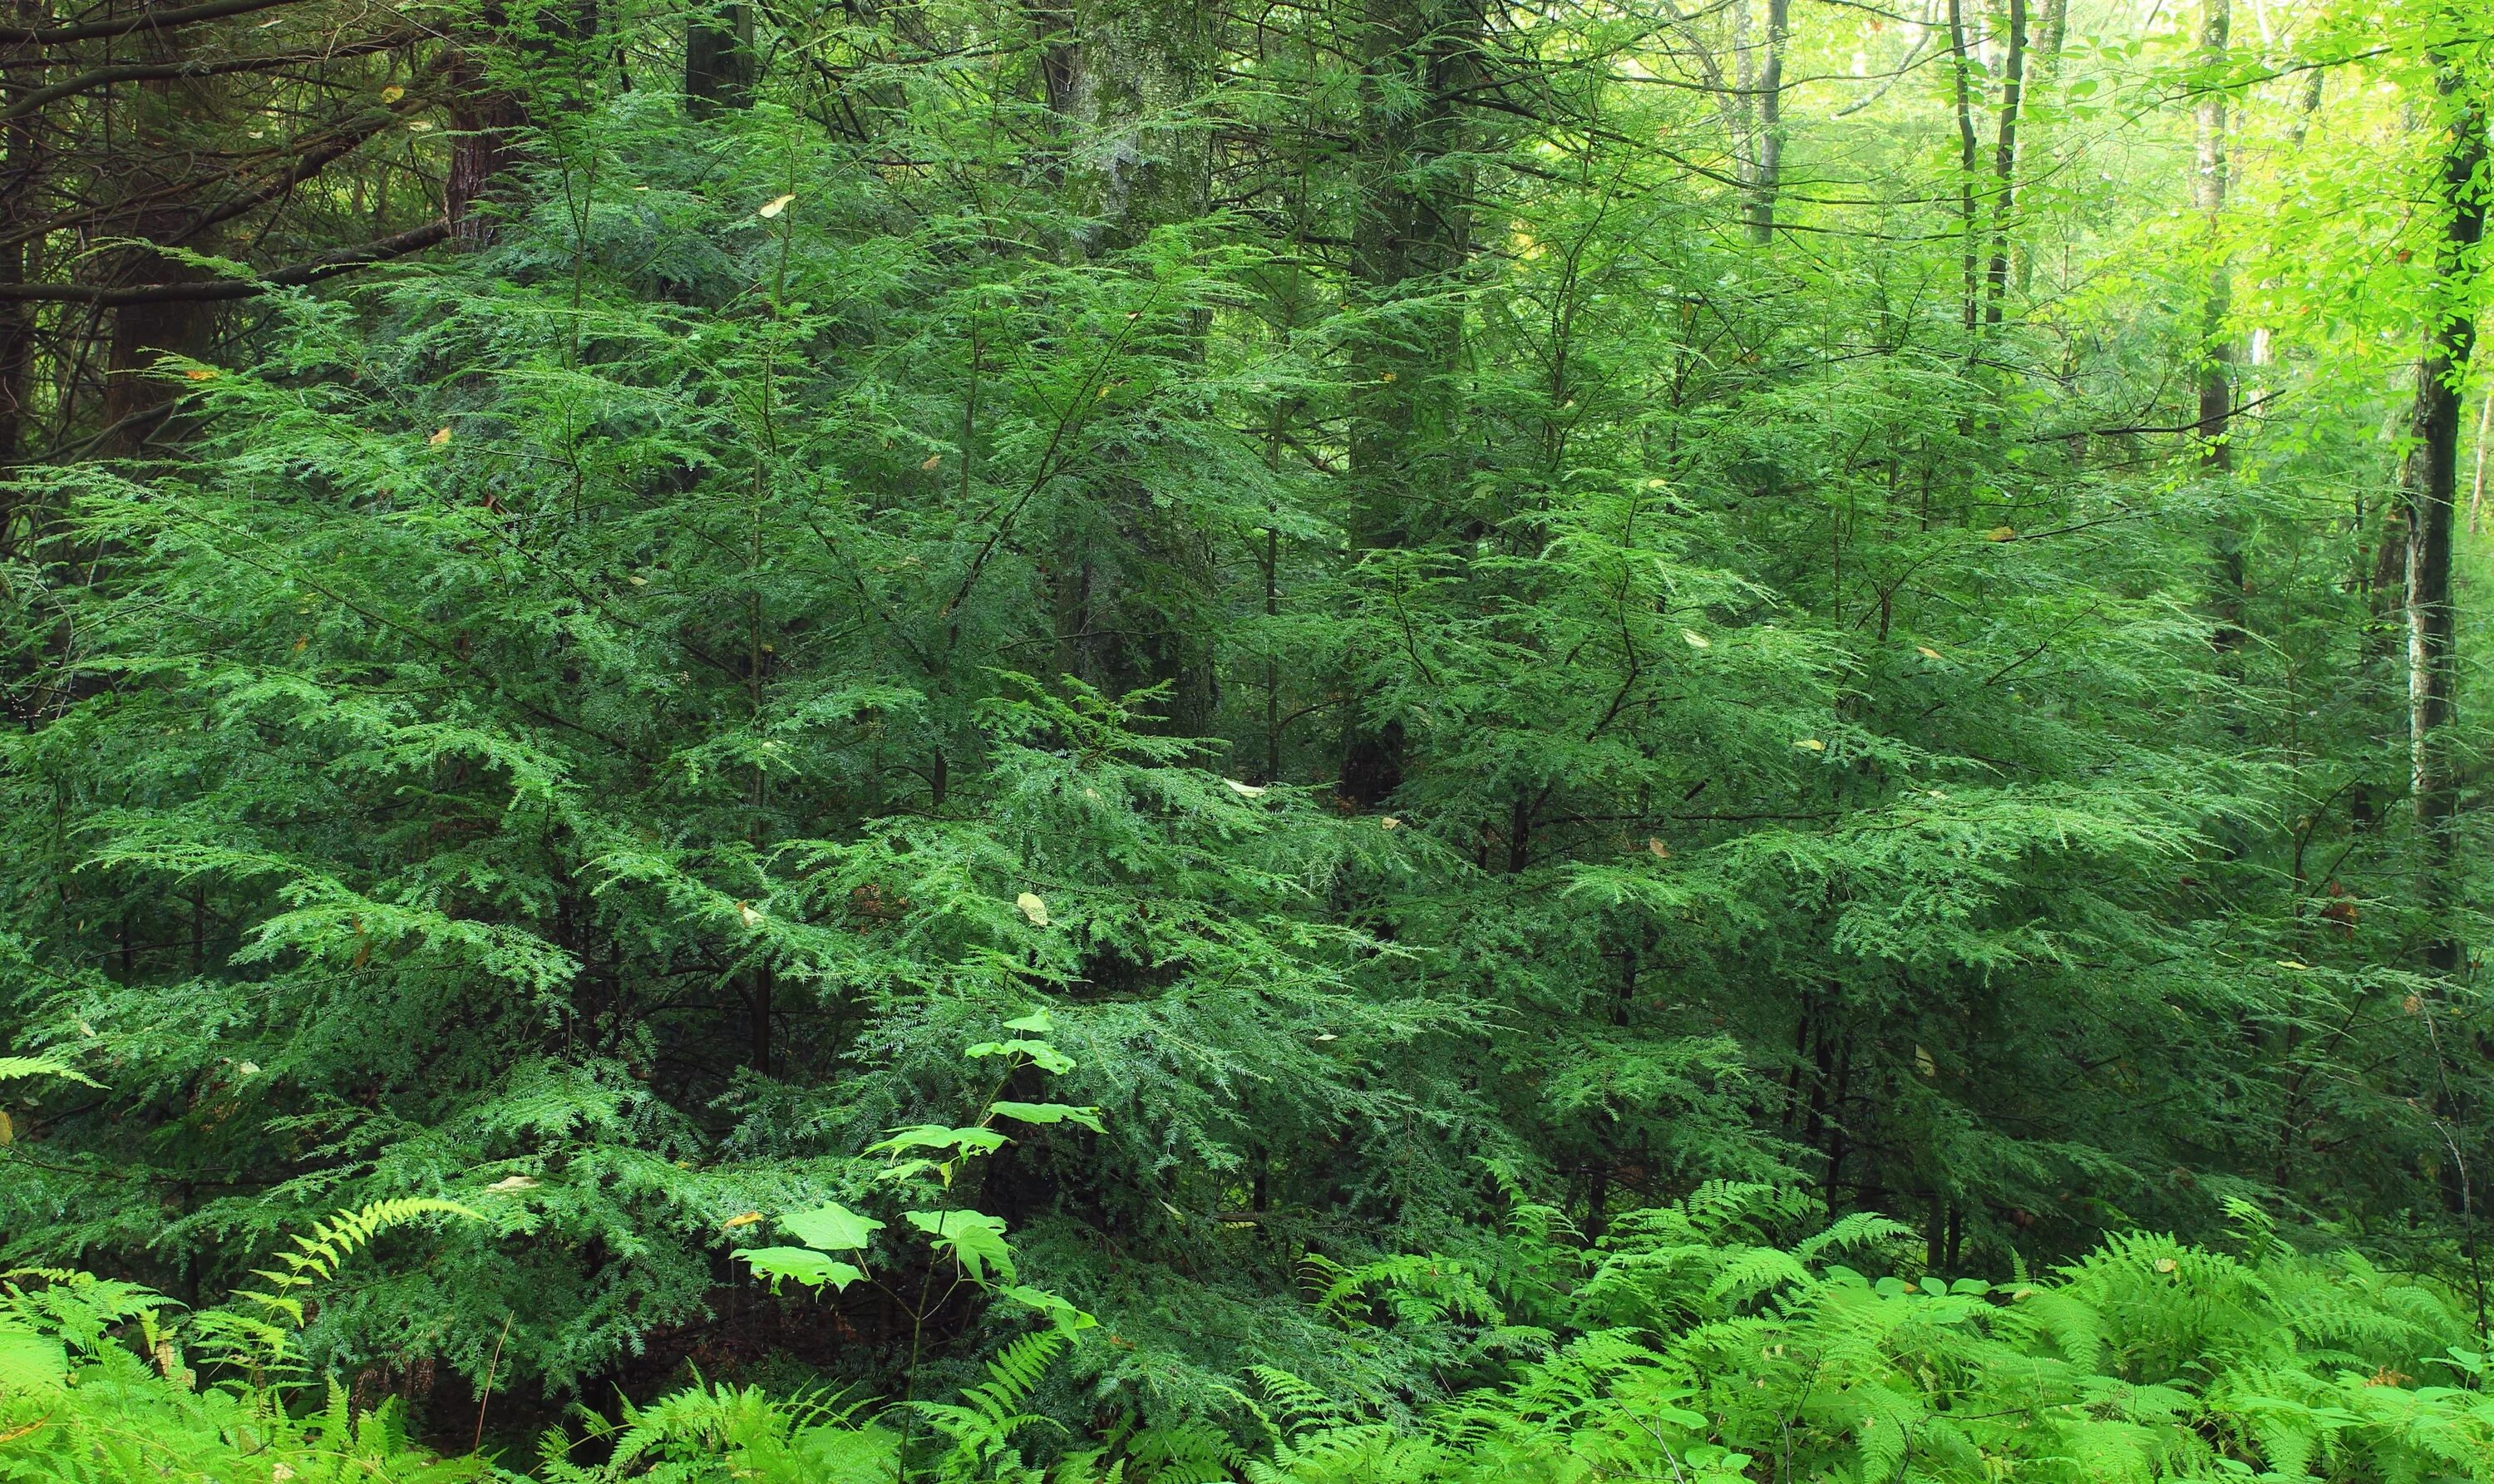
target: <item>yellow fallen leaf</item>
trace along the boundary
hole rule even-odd
[[[1381,380],[1384,382],[1393,382],[1396,379],[1396,374],[1392,372],[1386,372],[1382,375]]]
[[[1241,797],[1249,799],[1260,798],[1267,792],[1266,788],[1248,784],[1235,780],[1224,779],[1226,786]]]
[[[405,88],[397,84],[391,84],[381,89],[380,96],[381,102],[385,104],[394,104],[405,96]]]
[[[430,131],[434,126],[429,120],[412,119],[408,121],[406,127],[411,132],[421,133]]]
[[[942,455],[938,453],[929,456],[920,466],[923,471],[932,471],[938,469],[942,463]]]
[[[490,1193],[511,1193],[536,1188],[539,1182],[533,1178],[519,1174],[512,1174],[485,1188]]]
[[[193,368],[184,372],[185,379],[195,382],[204,382],[216,379],[221,375],[217,370],[206,368]]]
[[[647,586],[648,579],[638,575],[631,575],[626,578],[628,584],[636,587]]]
[[[2309,971],[2310,965],[2292,959],[2281,959],[2276,961],[2278,966],[2296,971]]]
[[[1647,844],[1648,851],[1658,859],[1670,859],[1671,853],[1665,845],[1658,838],[1650,838]]]
[[[444,425],[430,436],[427,440],[430,445],[439,446],[446,444],[451,440],[452,431],[450,427]]]
[[[1793,745],[1797,748],[1817,752],[1824,752],[1825,744],[1823,741],[1814,738],[1797,741]]]
[[[796,198],[793,193],[777,197],[758,208],[756,213],[758,217],[766,220],[776,218]]]
[[[1707,637],[1692,630],[1683,629],[1683,637],[1687,644],[1693,648],[1703,650],[1711,647],[1711,642]]]
[[[1916,651],[1925,658],[1936,660],[1942,657],[1936,650],[1924,646],[1916,646]]]
[[[0,1110],[0,1146],[12,1145],[15,1140],[14,1125],[8,1113],[4,1110]]]
[[[2152,1265],[2157,1272],[2169,1274],[2176,1271],[2177,1265],[2176,1260],[2170,1257],[2157,1258]]]
[[[2019,534],[2013,527],[2001,526],[1992,529],[1986,532],[1986,540],[1993,542],[2004,542],[2016,540]]]
[[[1917,1072],[1926,1079],[1935,1079],[1938,1072],[1934,1058],[1924,1046],[1918,1045],[1913,1047],[1913,1057]]]
[[[758,927],[764,921],[763,916],[745,901],[739,901],[736,906],[741,921],[747,928]]]
[[[732,1230],[758,1224],[765,1219],[759,1211],[749,1211],[730,1219],[723,1224],[723,1229]]]
[[[1033,893],[1023,892],[1017,896],[1015,905],[1031,924],[1042,926],[1048,925],[1049,922],[1049,912],[1043,899]]]
[[[1399,829],[1402,823],[1397,817],[1386,816],[1380,819],[1381,828],[1389,832]]]

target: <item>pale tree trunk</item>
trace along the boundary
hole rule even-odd
[[[2203,471],[2220,477],[2232,471],[2231,419],[2235,394],[2234,355],[2227,323],[2231,311],[2231,265],[2222,253],[2222,217],[2230,185],[2229,112],[2225,93],[2211,88],[2202,96],[2196,110],[2196,149],[2191,192],[2194,208],[2202,217],[2211,259],[2202,304],[2200,356],[2197,378],[2198,435]],[[2211,639],[2221,655],[2234,656],[2243,642],[2244,534],[2230,511],[2216,521],[2213,545],[2216,627]],[[2204,0],[2200,35],[2201,61],[2212,67],[2224,59],[2230,46],[2231,0]]]
[[[1974,335],[1978,324],[1980,293],[1976,185],[1979,147],[1975,129],[1972,68],[1963,15],[1963,0],[1947,0],[1947,20],[1952,65],[1952,85],[1960,146],[1959,169],[1962,240],[1962,314],[1970,357],[1974,352]]]
[[[2046,0],[2039,18],[2032,61],[2027,66],[2029,93],[2040,90],[2048,93],[2057,79],[2067,33],[2068,0]],[[2036,254],[2031,244],[2018,258],[2018,283],[2023,295],[2030,287],[2035,266]]]
[[[2039,40],[2040,61],[2040,76],[2048,81],[2055,76],[2066,42],[2069,0],[2046,0],[2042,15]]]
[[[1784,135],[1781,113],[1783,68],[1789,33],[1789,0],[1768,0],[1762,38],[1753,36],[1746,3],[1736,12],[1735,71],[1740,101],[1736,115],[1744,136],[1735,168],[1744,185],[1743,217],[1749,239],[1761,245],[1773,242]]]

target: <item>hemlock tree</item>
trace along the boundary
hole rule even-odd
[[[212,1295],[312,1219],[394,1196],[456,1197],[487,1219],[428,1236],[428,1263],[329,1292],[305,1334],[321,1362],[464,1412],[484,1385],[550,1398],[776,1353],[868,1385],[973,1365],[1009,1328],[964,1305],[931,1324],[858,1287],[822,1308],[771,1294],[730,1257],[756,1222],[877,1189],[885,1134],[1033,1094],[964,1051],[1041,1006],[1071,1061],[1049,1094],[1102,1118],[1029,1127],[962,1178],[961,1207],[1010,1224],[1027,1280],[1101,1317],[1056,1401],[1068,1416],[1233,1414],[1240,1368],[1278,1360],[1331,1395],[1409,1408],[1494,1365],[1424,1325],[1350,1333],[1304,1291],[1305,1264],[1422,1252],[1512,1274],[1519,1205],[1620,1240],[1708,1179],[1777,1181],[1910,1224],[1924,1273],[2008,1275],[2142,1224],[2206,1237],[2246,1198],[2422,1265],[2470,1271],[2487,1144],[2471,876],[2468,557],[2455,515],[2487,76],[2473,12],[2271,15],[2255,49],[2222,3],[2153,23],[2117,6],[1951,8],[1912,26],[1831,5],[1599,15],[1381,0],[1242,15],[1146,0],[1042,6],[927,0],[889,7],[495,10],[301,65],[230,57],[253,101],[80,91],[49,19],[10,30],[15,193],[102,179],[54,139],[219,137],[355,102],[355,152],[292,154],[186,256],[112,214],[51,215],[0,277],[0,401],[21,413],[7,527],[6,1035],[105,1083],[11,1088],[0,1250]],[[234,306],[223,337],[161,335],[143,459],[98,383],[124,259],[78,256],[85,232]],[[897,1246],[872,1265],[902,1287],[942,1276],[927,1250]],[[2383,207],[2386,173],[2433,211]]]

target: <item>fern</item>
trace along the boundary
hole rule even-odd
[[[0,1082],[45,1076],[68,1079],[91,1086],[102,1085],[57,1058],[39,1056],[0,1056]]]

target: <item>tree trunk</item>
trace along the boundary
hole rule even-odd
[[[2230,423],[2235,398],[2234,352],[2226,331],[2231,309],[2231,265],[2221,254],[2222,216],[2229,189],[2228,111],[2225,94],[2213,89],[2204,93],[2196,111],[2196,154],[2191,195],[2194,208],[2202,216],[2212,258],[2202,307],[2200,363],[2197,375],[2197,432],[2203,471],[2219,477],[2231,471]],[[2222,655],[2233,655],[2243,641],[2244,534],[2230,511],[2215,522],[2212,581],[2217,622],[2211,641]],[[2231,0],[2204,0],[2200,40],[2202,64],[2212,68],[2223,61],[2230,46]]]
[[[0,127],[0,286],[17,286],[33,281],[39,243],[20,234],[16,225],[30,220],[39,176],[38,113],[15,117]],[[24,456],[31,417],[35,307],[29,301],[0,301],[0,470]],[[0,106],[15,106],[43,77],[32,44],[0,47]],[[15,549],[15,508],[6,493],[0,493],[0,559]],[[43,15],[36,0],[14,0],[7,10],[13,25],[31,30]]]
[[[1971,356],[1979,311],[1979,266],[1977,246],[1976,177],[1979,145],[1974,125],[1971,66],[1963,16],[1963,0],[1948,0],[1947,12],[1955,111],[1960,139],[1960,186],[1962,239],[1962,316]]]
[[[506,197],[531,119],[528,101],[512,90],[507,79],[488,76],[478,57],[492,48],[536,64],[540,100],[558,109],[587,106],[595,90],[597,65],[590,47],[599,29],[598,0],[558,0],[514,22],[499,0],[487,0],[480,13],[481,44],[471,50],[454,50],[445,69],[454,93],[452,156],[445,182],[444,212],[453,241],[472,247],[490,242],[495,234],[497,197]]]
[[[208,111],[208,81],[166,79],[144,81],[137,88],[131,127],[134,166],[121,179],[123,200],[133,204],[128,234],[139,244],[178,244],[196,252],[216,252],[214,236],[199,230],[195,177],[190,173],[188,125]],[[207,304],[198,301],[164,300],[122,305],[110,313],[103,415],[107,435],[102,447],[118,454],[137,455],[162,429],[176,393],[154,369],[162,356],[203,353],[214,318]],[[125,283],[187,283],[205,277],[199,268],[142,245],[112,255],[112,278]],[[146,61],[173,61],[180,43],[152,30],[140,35]]]
[[[2461,411],[2460,387],[2473,350],[2472,257],[2484,232],[2485,203],[2476,177],[2486,162],[2485,118],[2452,60],[2436,55],[2437,87],[2450,115],[2445,137],[2438,202],[2448,217],[2436,250],[2436,297],[2416,375],[2416,393],[2410,420],[2411,446],[2401,481],[2407,530],[2405,605],[2412,797],[2425,850],[2421,899],[2431,924],[2425,956],[2429,966],[2445,974],[2456,971],[2462,955],[2451,912],[2458,781],[2448,751],[2455,667],[2451,559]]]
[[[1207,87],[1214,64],[1216,13],[1171,0],[1083,0],[1072,9],[1034,5],[1027,12],[1039,34],[1041,74],[1049,107],[1059,121],[1064,145],[1059,177],[1081,221],[1068,246],[1080,257],[1098,258],[1138,247],[1158,227],[1203,214],[1211,177],[1205,137],[1176,116]],[[1052,562],[1059,668],[1115,697],[1157,684],[1168,687],[1162,730],[1198,736],[1209,729],[1218,695],[1208,625],[1188,621],[1201,605],[1200,540],[1182,511],[1157,505],[1140,482],[1110,473],[1089,516],[1060,533]],[[1208,323],[1199,322],[1165,341],[1173,358],[1195,363]]]
[[[1469,178],[1451,157],[1459,146],[1458,95],[1476,74],[1483,13],[1460,0],[1368,0],[1361,57],[1366,113],[1352,256],[1352,293],[1368,318],[1350,343],[1349,530],[1354,550],[1393,550],[1426,535],[1425,514],[1458,483],[1450,456],[1451,378],[1460,357],[1462,312],[1455,299],[1470,239]],[[1353,714],[1346,731],[1339,795],[1354,807],[1375,807],[1401,783],[1405,736],[1399,721]]]
[[[1769,0],[1763,44],[1752,45],[1746,38],[1746,8],[1735,74],[1743,96],[1739,116],[1750,129],[1747,149],[1744,219],[1750,241],[1763,245],[1773,241],[1780,179],[1780,160],[1784,137],[1781,114],[1783,66],[1789,28],[1789,0]]]
[[[518,159],[520,135],[529,120],[519,97],[485,77],[468,53],[462,52],[452,58],[447,71],[457,98],[451,108],[453,136],[444,191],[444,216],[455,243],[476,248],[493,240],[496,224],[491,208]]]
[[[2016,173],[2018,159],[2018,130],[2022,114],[2026,46],[2026,0],[2009,0],[2007,51],[2003,69],[2003,89],[1996,136],[1992,214],[1992,237],[1986,290],[1986,324],[1996,327],[2003,322],[2005,296],[2010,275],[2010,235],[2016,197]]]
[[[706,117],[721,109],[739,109],[750,106],[758,73],[752,7],[744,0],[728,0],[713,9],[697,12],[686,23],[684,77],[683,90],[688,111],[696,117]]]

